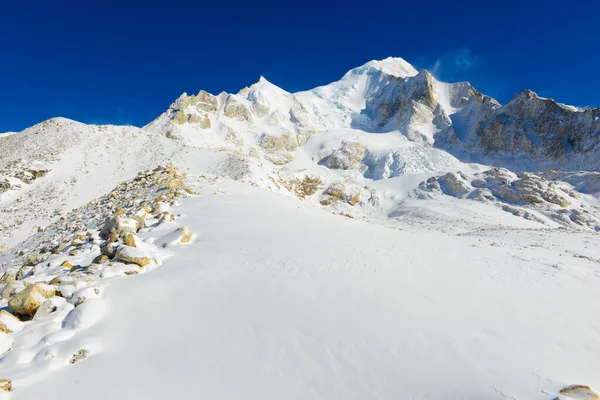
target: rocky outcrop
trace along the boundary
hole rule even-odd
[[[320,200],[321,205],[328,206],[340,201],[352,206],[356,205],[360,201],[361,195],[360,191],[352,189],[341,183],[336,182],[332,184],[324,191]]]
[[[459,198],[496,203],[505,211],[517,216],[542,223],[546,222],[538,213],[559,224],[573,227],[580,226],[600,232],[600,208],[585,206],[581,199],[582,194],[573,189],[567,184],[561,182],[548,180],[539,174],[521,172],[516,174],[504,168],[493,168],[468,176],[464,172],[449,173],[440,177],[432,177],[419,184],[419,189],[415,191],[416,196],[421,199],[431,198],[436,194],[443,194]]]
[[[252,115],[249,109],[243,104],[236,100],[233,96],[230,95],[226,97],[225,106],[223,110],[223,114],[225,117],[239,121],[244,121],[252,125]]]
[[[355,142],[345,142],[340,149],[336,150],[328,156],[322,159],[319,163],[331,169],[340,169],[345,170],[358,168],[365,156],[365,148],[361,143]]]
[[[518,94],[509,102],[488,119],[483,121],[477,126],[468,148],[489,153],[503,153],[513,155],[526,155],[536,161],[556,161],[567,162],[568,155],[577,156],[600,153],[600,109],[580,109],[562,105],[551,99],[542,98],[530,90],[524,90]],[[594,168],[600,168],[597,162]]]

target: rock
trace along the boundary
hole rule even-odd
[[[127,233],[124,237],[124,243],[126,246],[137,247],[136,244],[136,243],[139,239],[134,235],[130,233]]]
[[[207,129],[211,128],[211,120],[207,117],[205,117],[200,123],[199,127],[203,129]]]
[[[162,201],[156,203],[154,203],[151,212],[153,215],[160,214],[166,212],[168,212],[170,209],[169,205],[166,203]]]
[[[11,298],[8,303],[9,307],[16,312],[21,315],[32,317],[34,316],[37,310],[45,300],[55,296],[55,288],[52,286],[40,283],[36,283],[27,287]]]
[[[0,311],[0,322],[10,331],[14,331],[18,325],[22,323],[22,322],[19,318],[5,310],[1,310],[3,311]]]
[[[117,260],[123,262],[127,264],[136,264],[141,267],[143,267],[149,264],[151,260],[143,251],[137,248],[128,246],[119,246],[116,256]]]
[[[183,226],[173,231],[162,237],[159,241],[160,245],[163,247],[180,244],[185,244],[191,242],[193,236],[193,232],[187,227]]]
[[[17,280],[21,280],[31,272],[33,271],[33,267],[23,266],[17,271],[16,278]]]
[[[357,142],[349,142],[342,145],[341,149],[336,150],[330,155],[321,160],[319,163],[322,164],[331,169],[340,169],[345,170],[357,168],[361,163],[365,155],[365,149],[363,145]]]
[[[74,354],[69,362],[71,365],[76,363],[82,361],[88,357],[88,351],[84,349],[80,349],[76,354]]]
[[[66,244],[62,243],[61,244],[52,248],[51,252],[54,254],[61,254],[63,250],[67,247]]]
[[[29,254],[25,256],[24,256],[23,260],[24,264],[30,266],[34,266],[44,261],[48,258],[47,255],[39,254],[35,253],[33,254]]]
[[[7,392],[11,391],[12,387],[12,381],[8,379],[0,379],[0,390]]]
[[[2,276],[0,279],[0,283],[5,283],[7,284],[15,281],[16,279],[17,281],[17,274],[16,272],[12,272],[6,271]]]
[[[54,277],[49,283],[49,285],[59,286],[68,285],[74,285],[74,282],[72,278],[68,277]]]
[[[38,320],[43,318],[55,311],[56,311],[57,308],[52,301],[53,300],[47,300],[42,303],[42,304],[36,311],[34,316],[33,317],[33,321]]]
[[[173,121],[177,124],[183,124],[187,122],[187,117],[184,111],[179,110],[179,112],[178,110],[173,118]]]
[[[321,181],[320,177],[317,176],[313,177],[309,176],[305,176],[302,180],[296,178],[288,181],[282,181],[282,184],[289,190],[294,192],[296,196],[301,198],[305,198],[312,195],[318,191]]]
[[[183,181],[179,179],[173,179],[167,184],[167,188],[170,189],[171,189],[177,186],[183,185]]]
[[[199,116],[196,114],[189,114],[188,117],[187,121],[190,123],[194,124],[199,122]]]
[[[166,211],[162,213],[161,213],[158,218],[158,222],[161,224],[165,222],[172,222],[175,220],[175,216],[170,212]]]
[[[108,219],[105,223],[100,233],[100,237],[103,239],[107,239],[113,232],[117,232],[118,236],[123,236],[124,233],[137,233],[138,227],[138,222],[136,219],[126,218],[122,216],[116,216]]]
[[[143,228],[145,227],[146,217],[147,219],[148,211],[145,207],[142,207],[136,211],[133,215],[132,218],[136,220],[137,222],[137,229],[138,231]]]
[[[583,385],[572,385],[567,387],[560,390],[560,394],[565,395],[570,398],[574,399],[587,400],[596,400],[600,399],[600,395],[596,394],[589,386]]]
[[[7,300],[9,299],[16,294],[16,293],[24,288],[24,284],[23,283],[18,281],[8,283],[2,290],[1,294],[3,299]]]
[[[444,194],[450,195],[456,197],[461,197],[467,194],[472,190],[466,181],[468,179],[462,173],[458,172],[456,173],[448,173],[438,179],[441,189]]]
[[[226,100],[226,104],[223,110],[223,114],[227,117],[239,121],[245,121],[251,124],[252,122],[252,118],[251,113],[248,108],[244,105],[235,100],[234,96],[228,95]]]
[[[102,254],[93,259],[92,263],[95,264],[102,264],[109,261],[109,257],[106,255]]]
[[[100,245],[101,254],[102,255],[98,257],[105,256],[109,258],[114,258],[115,255],[118,247],[118,243],[114,242],[111,242],[107,240],[107,241]]]
[[[65,260],[61,265],[61,267],[65,268],[66,269],[72,269],[73,267],[73,266],[69,261]]]
[[[7,334],[12,333],[12,331],[6,327],[6,325],[2,322],[0,320],[0,331],[3,332]]]

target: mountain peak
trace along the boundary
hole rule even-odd
[[[417,75],[418,73],[417,69],[405,60],[399,57],[389,57],[381,60],[372,60],[359,67],[350,70],[346,75],[366,74],[372,73],[374,71],[380,71],[390,75],[402,78],[405,78]]]

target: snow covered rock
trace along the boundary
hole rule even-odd
[[[159,241],[161,247],[166,247],[179,244],[183,244],[190,243],[193,237],[193,232],[187,227],[183,226],[173,231],[162,237]]]
[[[141,267],[143,267],[149,264],[151,260],[147,253],[135,247],[125,246],[119,246],[116,255],[116,259],[122,262],[129,264],[135,264]]]
[[[55,290],[54,286],[48,285],[41,283],[36,283],[26,287],[22,291],[10,298],[8,304],[10,308],[19,314],[24,316],[33,317],[38,309],[44,301],[55,296]]]
[[[446,194],[456,197],[461,197],[469,193],[472,189],[467,182],[467,178],[464,174],[459,171],[455,173],[448,173],[438,179],[440,186],[441,190]]]
[[[33,321],[38,320],[43,318],[55,311],[57,307],[51,299],[44,301],[40,307],[38,308],[33,317]]]
[[[345,170],[357,168],[361,163],[365,155],[365,148],[361,143],[355,142],[345,142],[340,149],[336,150],[331,154],[320,161],[320,163],[331,169],[341,169]]]
[[[594,392],[589,386],[583,385],[572,385],[567,387],[560,390],[561,398],[564,397],[571,399],[584,400],[596,400],[600,399],[600,395]]]
[[[107,239],[115,231],[117,235],[122,236],[126,233],[137,233],[139,224],[138,220],[131,218],[127,218],[123,216],[117,216],[108,219],[105,223],[100,233],[100,238]]]

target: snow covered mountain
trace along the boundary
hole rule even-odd
[[[188,396],[192,381],[201,383],[198,395],[213,398],[346,398],[594,398],[584,386],[559,393],[561,388],[579,382],[598,386],[599,331],[596,295],[599,283],[600,181],[600,109],[571,107],[523,90],[504,106],[466,82],[446,83],[398,58],[390,58],[351,69],[339,81],[304,92],[289,93],[261,77],[258,82],[235,93],[181,95],[164,113],[144,127],[88,125],[57,117],[20,132],[0,135],[0,390],[10,380],[13,398],[155,398]]]

